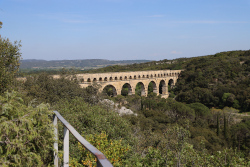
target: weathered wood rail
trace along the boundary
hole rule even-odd
[[[113,167],[113,166],[103,153],[98,150],[97,148],[92,145],[81,136],[66,120],[62,117],[58,111],[52,111],[54,112],[53,121],[55,137],[54,150],[55,150],[54,155],[54,166],[57,167],[58,167],[59,160],[58,153],[58,135],[57,122],[57,118],[63,123],[64,127],[64,132],[63,151],[63,167],[69,167],[69,131],[86,149],[96,157],[97,161],[97,167]]]

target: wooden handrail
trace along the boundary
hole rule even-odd
[[[54,150],[55,148],[54,157],[54,163],[55,167],[58,167],[58,160],[59,162],[58,154],[58,137],[57,122],[57,118],[63,123],[64,127],[64,142],[63,149],[64,147],[63,161],[63,165],[64,167],[68,167],[69,165],[69,132],[71,132],[71,133],[83,146],[96,157],[97,161],[97,167],[113,167],[113,166],[103,153],[98,150],[97,148],[92,145],[81,136],[66,120],[62,117],[58,111],[53,111],[54,114],[53,119],[53,124],[55,127],[54,134],[55,132],[55,137]]]

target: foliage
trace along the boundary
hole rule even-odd
[[[19,51],[21,46],[20,42],[14,41],[16,42],[12,43],[8,39],[2,38],[0,35],[0,93],[2,93],[8,89],[13,84],[14,80],[14,78],[19,68],[19,62],[21,55],[21,54]]]
[[[22,98],[18,97],[16,92],[5,92],[4,96],[0,96],[0,105],[1,103],[0,113],[0,166],[23,166],[25,163],[25,166],[42,166],[51,164],[52,160],[53,148],[52,149],[54,136],[53,132],[53,128],[51,120],[48,116],[53,114],[48,110],[48,105],[42,104],[35,107],[29,106],[24,105]]]
[[[88,135],[83,135],[87,141],[88,141],[93,145],[107,157],[114,166],[122,166],[124,162],[124,158],[130,149],[129,145],[124,145],[122,139],[118,140],[107,139],[109,138],[105,132],[101,132],[100,134]],[[82,153],[81,157],[82,159],[81,161],[83,165],[88,166],[95,166],[96,162],[96,159],[90,152],[86,151],[84,147],[79,143],[78,142],[78,147],[79,149]]]
[[[82,132],[84,134],[92,135],[99,134],[104,131],[106,132],[106,136],[109,141],[113,141],[123,139],[124,143],[131,144],[136,141],[132,137],[132,133],[129,122],[121,117],[116,113],[112,111],[108,111],[100,106],[96,105],[89,105],[88,103],[84,102],[84,98],[78,97],[72,99],[61,99],[54,107],[54,109],[59,110],[61,114],[78,132]],[[70,136],[70,150],[72,158],[76,158],[78,162],[82,162],[80,160],[82,155],[79,151],[76,139]],[[63,140],[63,128],[61,124],[59,124],[59,129],[60,139]]]

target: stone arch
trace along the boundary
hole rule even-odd
[[[138,82],[136,85],[136,87],[139,87],[140,88],[135,90],[136,94],[140,95],[141,96],[146,96],[146,93],[144,84],[142,82]],[[140,86],[138,86],[138,85],[139,85]]]
[[[153,75],[156,77],[157,77],[157,74]]]
[[[87,82],[91,82],[91,79],[89,78],[88,77]]]
[[[128,83],[124,83],[126,84],[123,84],[121,92],[121,95],[125,96],[130,95],[132,95],[132,88],[130,84]]]
[[[109,80],[112,81],[113,79],[111,76]]]
[[[132,76],[130,76],[129,79],[132,79]]]
[[[173,79],[169,79],[168,84],[170,87],[171,88],[175,87],[174,86],[174,80]]]
[[[96,82],[98,80],[95,78],[94,77],[93,82]]]
[[[142,78],[145,78],[145,75],[143,75]]]
[[[140,74],[139,76],[138,74],[138,78],[141,78]]]
[[[120,80],[123,80],[122,77],[123,76],[120,76]]]
[[[107,95],[112,97],[117,96],[117,91],[115,87],[113,85],[109,84],[110,85],[106,85],[103,89],[102,92],[106,94]]]
[[[116,78],[115,76],[115,80],[118,80],[117,76]]]
[[[160,77],[160,74],[158,74],[158,77]]]
[[[151,74],[151,78],[153,78],[153,74]]]
[[[102,81],[102,77],[100,77],[99,79],[100,83]]]
[[[164,73],[164,78],[166,75],[166,73]]]
[[[165,81],[163,80],[161,80],[159,84],[159,94],[166,95],[168,91],[167,90],[167,86]]]
[[[108,80],[106,76],[104,79],[104,81],[107,81]]]
[[[149,78],[149,75],[147,75],[147,78]]]
[[[156,93],[157,95],[158,93],[157,86],[155,82],[154,81],[150,81],[152,82],[149,82],[148,87],[148,94],[152,92]]]
[[[134,79],[136,79],[136,75],[134,75]]]

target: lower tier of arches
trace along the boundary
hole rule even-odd
[[[167,98],[169,94],[168,92],[168,88],[170,87],[172,88],[175,84],[177,81],[177,77],[169,77],[167,78],[147,79],[141,79],[125,81],[118,81],[106,82],[98,83],[101,85],[99,91],[101,92],[105,91],[104,92],[111,96],[124,95],[124,96],[129,95],[137,94],[142,96],[146,96],[150,93],[153,92],[157,94],[157,95],[161,94],[163,98]],[[92,85],[90,84],[79,84],[83,87],[86,87]]]

